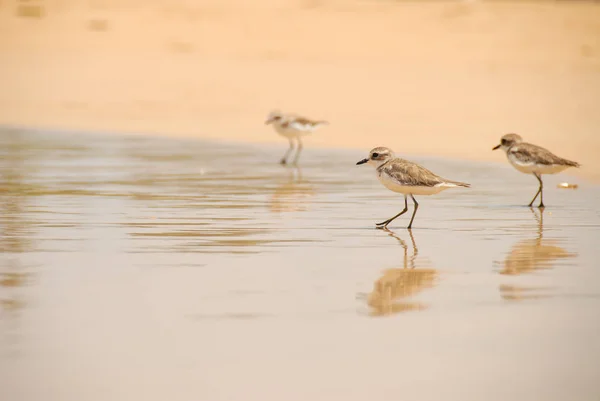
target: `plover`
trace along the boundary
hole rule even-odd
[[[513,133],[503,135],[499,144],[492,149],[494,150],[501,148],[505,151],[509,162],[520,172],[528,174],[533,174],[539,182],[539,189],[528,206],[531,207],[539,194],[540,200],[539,208],[544,208],[543,197],[543,189],[542,174],[556,174],[570,167],[580,167],[579,163],[558,157],[546,149],[539,146],[523,142],[522,137]]]
[[[267,125],[272,123],[276,132],[289,140],[290,145],[280,162],[282,164],[286,164],[288,157],[294,148],[294,140],[298,142],[297,151],[293,163],[296,164],[303,146],[301,138],[302,137],[313,132],[320,126],[330,124],[325,120],[314,121],[307,118],[292,114],[285,114],[275,110],[269,114],[265,123]]]
[[[405,206],[403,210],[398,214],[383,222],[376,224],[377,228],[385,229],[390,222],[408,211],[407,199],[409,195],[414,203],[414,210],[409,224],[407,228],[410,230],[419,205],[413,195],[433,195],[449,188],[458,187],[470,187],[470,184],[445,179],[440,177],[423,167],[415,163],[400,158],[396,158],[392,150],[385,147],[376,147],[370,151],[369,157],[362,160],[355,164],[359,165],[367,163],[375,166],[378,178],[385,187],[392,191],[404,194]]]

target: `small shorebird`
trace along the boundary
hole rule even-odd
[[[514,168],[523,173],[528,174],[533,174],[539,182],[539,189],[528,206],[532,207],[534,201],[540,194],[540,201],[539,208],[544,208],[543,197],[543,189],[542,174],[556,174],[570,167],[580,167],[579,163],[558,157],[546,149],[536,145],[523,142],[522,137],[514,133],[510,133],[502,136],[500,143],[491,150],[502,148],[506,153],[508,160]]]
[[[315,121],[293,114],[285,114],[275,110],[269,114],[265,123],[267,125],[272,123],[276,132],[289,140],[290,146],[279,163],[286,164],[288,156],[294,150],[294,138],[298,144],[296,155],[292,164],[296,164],[303,146],[301,139],[302,137],[315,131],[319,126],[328,124],[328,122],[323,120]]]
[[[385,187],[392,191],[404,194],[405,206],[403,210],[398,214],[383,222],[376,224],[377,228],[385,229],[393,220],[402,215],[408,211],[407,197],[409,194],[414,204],[414,210],[409,224],[407,228],[410,230],[419,205],[413,195],[433,195],[449,188],[458,187],[470,187],[470,184],[445,179],[440,177],[423,167],[415,163],[400,158],[396,158],[392,150],[385,147],[376,147],[370,151],[369,157],[362,160],[355,164],[359,165],[367,163],[375,166],[378,178]]]

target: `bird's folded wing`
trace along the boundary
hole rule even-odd
[[[302,131],[310,131],[322,124],[327,123],[324,121],[315,121],[302,117],[297,117],[289,121],[289,126],[294,129]]]
[[[396,159],[393,163],[389,163],[389,165],[383,166],[383,170],[395,181],[404,186],[418,186],[433,187],[443,183],[446,181],[427,169],[415,163]]]
[[[567,161],[553,154],[546,149],[532,144],[519,144],[509,149],[509,153],[521,163],[526,164],[540,164],[545,165],[563,164]]]

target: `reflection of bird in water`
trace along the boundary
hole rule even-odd
[[[379,279],[375,281],[373,290],[368,296],[367,304],[372,308],[371,314],[375,316],[382,316],[397,313],[415,310],[422,310],[427,308],[425,304],[407,301],[403,301],[403,299],[414,295],[426,288],[433,287],[437,274],[436,269],[417,267],[417,262],[418,250],[411,229],[409,232],[413,249],[413,255],[409,257],[407,244],[392,232],[386,229],[389,235],[397,239],[404,250],[403,268],[395,268],[386,270],[383,275]]]
[[[29,193],[32,187],[31,178],[36,172],[32,160],[35,155],[31,150],[36,147],[27,137],[18,132],[1,132],[0,155],[0,354],[17,352],[21,329],[21,313],[28,303],[22,291],[24,287],[31,283],[35,275],[32,266],[22,264],[23,256],[34,250],[36,232],[35,228],[41,223],[32,219],[31,206],[35,199]]]
[[[307,209],[307,199],[311,197],[315,194],[314,186],[310,184],[307,180],[303,179],[301,170],[300,167],[290,168],[288,177],[284,183],[277,186],[269,201],[269,211],[276,212],[303,211]]]
[[[30,164],[27,139],[18,133],[4,132],[2,147],[8,151],[0,156],[0,214],[1,218],[0,235],[0,313],[3,308],[14,310],[23,305],[22,301],[18,300],[15,292],[9,289],[15,290],[24,286],[30,281],[32,273],[21,265],[19,254],[32,251],[33,246],[34,228],[36,224],[28,218],[31,198],[27,193],[27,189],[32,185],[27,183],[32,171]],[[14,297],[6,297],[13,294]]]
[[[539,217],[532,207],[531,210],[538,223],[538,231],[536,239],[527,239],[519,241],[514,245],[504,261],[500,274],[507,275],[517,275],[529,273],[539,269],[549,269],[556,260],[577,256],[577,254],[568,252],[557,245],[558,242],[554,240],[543,239],[543,209],[539,209]],[[548,288],[538,287],[528,287],[502,284],[499,288],[502,298],[506,300],[516,300],[542,298],[548,296]]]
[[[513,285],[508,285],[504,284],[499,286],[500,295],[504,300],[509,301],[516,301],[528,299],[528,300],[546,298],[552,295],[550,293],[551,288],[543,287],[529,287]]]
[[[552,267],[552,263],[558,259],[577,256],[576,254],[570,253],[557,245],[559,241],[543,239],[543,210],[540,210],[539,216],[531,209],[538,223],[538,236],[534,239],[527,239],[517,242],[512,248],[504,262],[504,266],[500,273],[506,275],[516,275],[530,272],[539,269],[547,269]]]

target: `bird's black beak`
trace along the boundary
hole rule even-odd
[[[368,162],[368,159],[366,158],[364,159],[363,159],[356,163],[356,165],[361,165]]]
[[[496,150],[501,147],[501,144],[499,144],[492,149],[492,150]]]

